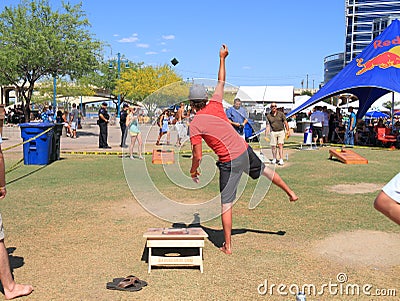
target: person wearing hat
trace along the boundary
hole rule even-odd
[[[220,59],[218,75],[218,82],[212,97],[209,102],[207,92],[203,86],[197,84],[190,87],[189,95],[190,105],[197,112],[190,125],[190,138],[192,146],[192,163],[190,171],[190,175],[195,183],[199,183],[199,179],[200,174],[198,170],[202,157],[202,141],[203,139],[219,158],[217,164],[220,174],[219,182],[221,195],[221,206],[222,212],[221,216],[225,241],[220,250],[226,254],[232,254],[231,232],[232,228],[232,206],[236,196],[236,191],[243,171],[255,180],[262,175],[268,178],[276,185],[285,191],[289,197],[289,201],[295,201],[299,198],[288,186],[277,173],[265,166],[244,139],[241,138],[231,124],[225,113],[222,103],[226,75],[225,66],[225,60],[228,55],[228,49],[226,45],[222,45],[219,54]]]
[[[121,140],[120,147],[126,148],[128,146],[126,145],[127,129],[126,122],[128,114],[129,106],[127,103],[124,103],[122,107],[123,108],[121,112],[120,113],[120,122],[119,120],[121,132]]]
[[[99,140],[99,148],[105,148],[107,149],[112,148],[108,145],[107,141],[108,135],[108,125],[110,117],[107,111],[107,103],[103,102],[101,107],[98,113],[99,118],[98,123],[100,129]]]

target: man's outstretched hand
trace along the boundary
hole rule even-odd
[[[195,172],[191,172],[191,175],[192,179],[195,183],[199,183],[200,182],[199,175],[200,177],[200,173],[197,169]]]
[[[220,49],[220,56],[221,58],[225,58],[227,57],[229,53],[228,48],[226,44],[222,44],[221,48]]]

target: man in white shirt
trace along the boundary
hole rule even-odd
[[[323,146],[324,142],[322,132],[323,126],[325,122],[324,112],[323,114],[322,109],[320,106],[316,106],[314,111],[311,115],[310,120],[311,118],[312,128],[312,134],[314,141],[314,143],[317,143],[318,138],[319,140],[320,146]],[[329,120],[325,121],[328,122],[328,121]]]

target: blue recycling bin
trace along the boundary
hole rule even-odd
[[[23,147],[24,159],[24,165],[46,165],[50,163],[51,159],[53,144],[53,138],[54,132],[53,130],[54,124],[50,123],[43,123],[31,122],[29,123],[23,123],[19,125],[21,129],[21,136],[24,142],[34,137],[39,136],[28,142],[24,143]],[[42,135],[38,136],[38,135],[49,129],[50,127],[51,129]]]

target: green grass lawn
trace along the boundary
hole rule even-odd
[[[312,151],[301,151],[291,146],[288,163],[275,169],[300,197],[297,203],[289,203],[286,194],[273,185],[260,204],[253,210],[248,210],[248,200],[254,189],[255,181],[250,181],[234,208],[233,240],[234,254],[228,257],[218,250],[215,242],[222,237],[220,217],[200,224],[214,236],[206,242],[204,252],[204,274],[193,268],[155,269],[149,275],[144,259],[145,241],[142,236],[148,227],[170,227],[171,223],[157,218],[142,208],[134,198],[124,176],[122,159],[115,156],[84,156],[62,155],[63,159],[46,166],[32,166],[16,165],[20,158],[13,153],[5,153],[7,174],[7,197],[1,201],[1,211],[5,227],[7,247],[16,248],[11,258],[15,279],[19,282],[33,283],[36,291],[26,300],[295,300],[295,296],[259,295],[256,288],[266,279],[275,283],[309,283],[322,284],[334,279],[339,272],[346,272],[354,283],[371,283],[377,287],[396,287],[400,295],[400,266],[376,268],[372,262],[361,267],[343,264],[321,258],[312,253],[315,243],[335,233],[364,229],[392,233],[400,233],[399,227],[373,209],[372,203],[378,192],[345,194],[340,191],[331,191],[330,186],[342,184],[374,183],[382,186],[398,173],[400,164],[399,152],[382,149],[356,148],[356,152],[368,159],[368,165],[348,165],[329,159],[328,147]],[[215,195],[218,191],[218,180],[214,179],[200,191],[176,187],[163,173],[162,165],[151,165],[151,156],[146,156],[148,169],[157,187],[166,195],[180,200],[202,198]],[[121,277],[132,274],[149,281],[149,286],[136,293],[118,292],[106,290],[105,285],[115,277]],[[364,297],[335,296],[325,295],[319,298],[310,296],[306,300],[368,300]],[[186,174],[190,166],[190,159],[182,156],[179,161]],[[300,137],[293,137],[289,142],[297,143]],[[385,297],[377,300],[399,300]],[[147,170],[136,170],[143,174]]]

